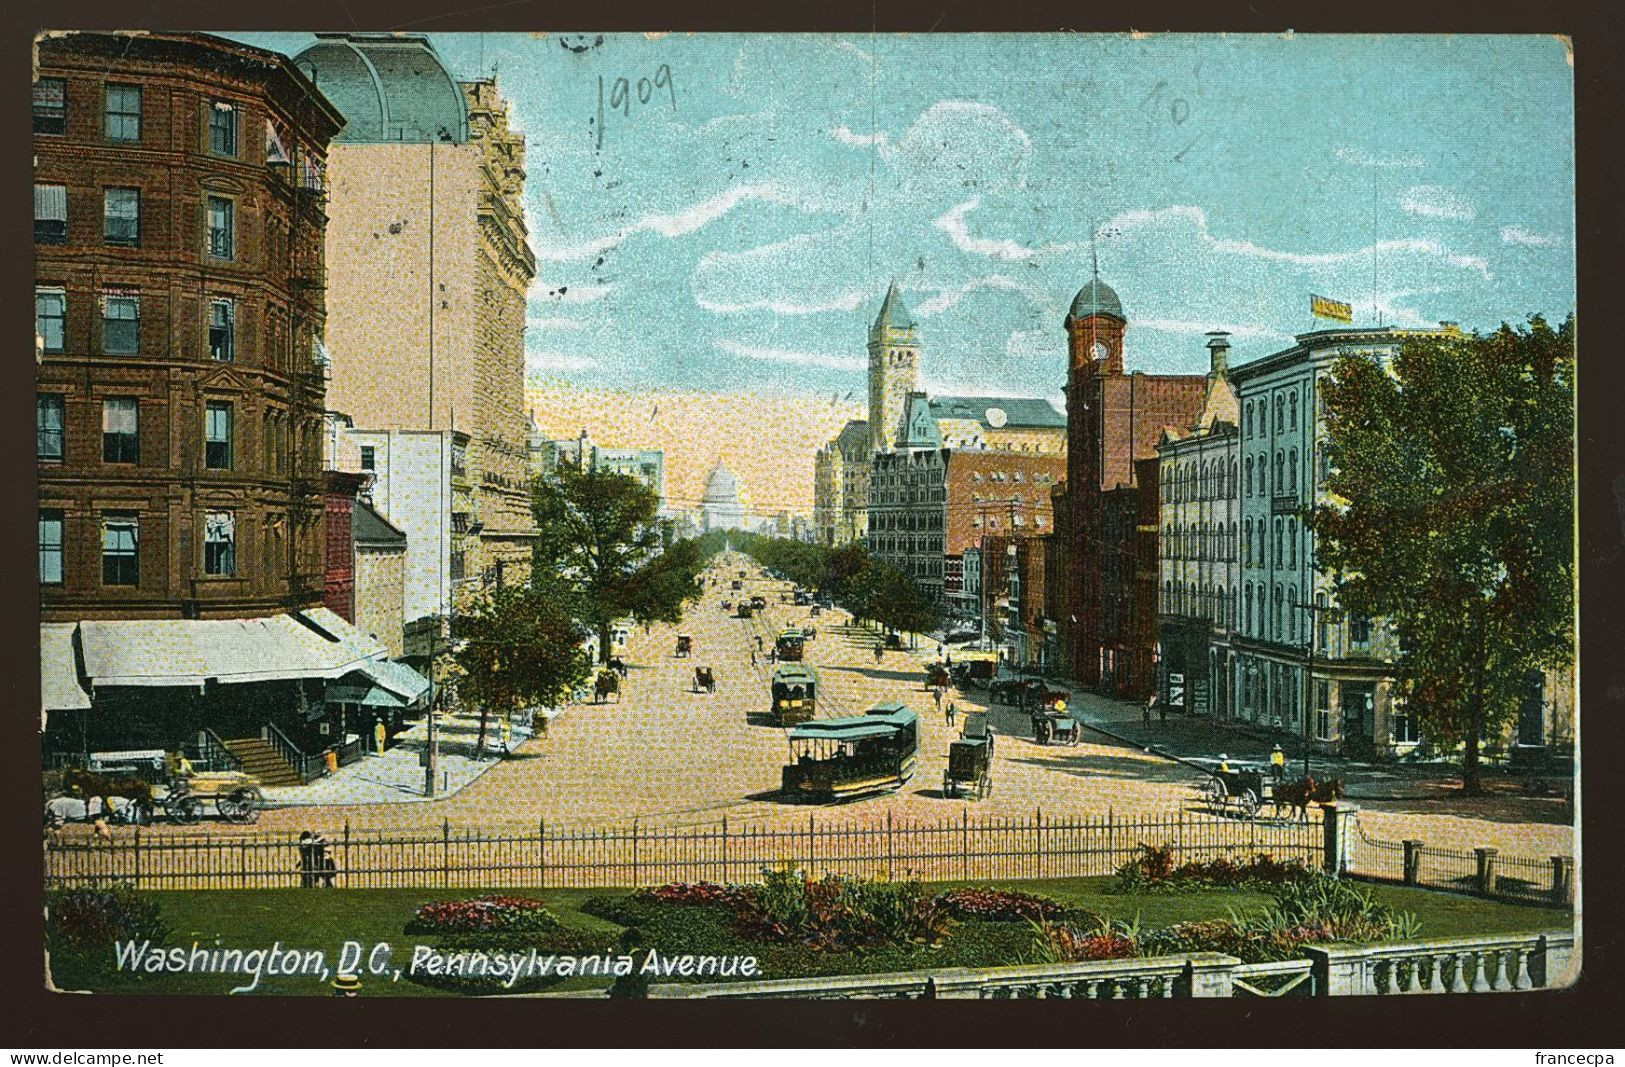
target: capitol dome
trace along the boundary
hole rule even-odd
[[[703,500],[708,503],[733,503],[739,501],[740,491],[740,480],[734,473],[720,462],[710,474]]]
[[[461,87],[445,67],[426,35],[416,34],[368,33],[317,33],[318,42],[299,53],[293,61],[345,117],[346,126],[334,140],[338,143],[421,143],[447,141],[461,144],[469,139],[467,103]]]
[[[1078,292],[1071,305],[1066,320],[1068,324],[1096,315],[1108,316],[1126,323],[1126,318],[1118,295],[1096,275]]]

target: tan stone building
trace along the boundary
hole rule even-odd
[[[851,420],[839,435],[815,455],[814,539],[820,544],[838,546],[865,539],[868,527],[867,514],[870,480],[872,472],[869,424],[863,420]]]
[[[447,595],[454,602],[482,586],[526,581],[534,532],[529,493],[523,342],[527,291],[536,273],[521,202],[524,174],[524,137],[512,130],[494,79],[457,83],[423,35],[325,34],[295,59],[300,69],[311,72],[348,121],[329,158],[328,341],[332,362],[327,404],[350,419],[356,430],[467,435],[466,477],[473,490],[468,511],[453,512],[449,493],[439,521],[451,543],[451,554],[462,563]]]
[[[404,533],[390,523],[366,500],[357,500],[353,515],[354,565],[355,575],[354,622],[359,629],[376,637],[387,646],[392,657],[404,657],[404,603],[407,538]]]

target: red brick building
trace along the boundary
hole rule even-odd
[[[1048,567],[1056,573],[1052,611],[1065,672],[1085,685],[1100,687],[1105,677],[1115,691],[1118,676],[1138,677],[1143,665],[1123,663],[1110,654],[1127,631],[1121,592],[1132,581],[1121,543],[1134,527],[1141,503],[1127,498],[1112,501],[1112,523],[1107,522],[1107,496],[1115,490],[1137,486],[1138,460],[1153,459],[1164,426],[1189,426],[1201,410],[1207,382],[1203,375],[1155,375],[1124,372],[1123,349],[1127,321],[1117,294],[1096,276],[1078,293],[1065,320],[1069,341],[1067,400],[1069,437],[1066,488],[1056,495],[1057,507],[1064,508]],[[1112,615],[1109,627],[1104,572],[1114,566]],[[1154,648],[1155,602],[1149,606]],[[1156,497],[1153,491],[1150,506],[1155,514]]]
[[[1159,460],[1155,457],[1134,461],[1135,482],[1117,486],[1101,495],[1101,504],[1100,637],[1102,644],[1101,673],[1096,685],[1101,691],[1137,700],[1150,696],[1157,686],[1157,598],[1160,503],[1158,484]]]
[[[326,518],[324,594],[324,605],[347,622],[356,623],[356,573],[354,525],[358,494],[372,478],[370,474],[329,470],[325,472],[326,486],[325,514]]]
[[[34,97],[38,477],[42,619],[250,618],[318,606],[323,600],[322,364],[324,203],[321,176],[326,149],[343,120],[312,83],[281,55],[198,33],[75,33],[39,41]]]

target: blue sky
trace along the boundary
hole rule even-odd
[[[431,34],[454,76],[496,73],[528,142],[527,212],[540,273],[530,297],[526,347],[532,375],[590,385],[863,391],[866,329],[891,278],[901,285],[925,342],[923,373],[930,389],[1057,396],[1065,374],[1063,314],[1088,275],[1095,232],[1102,278],[1119,291],[1128,317],[1127,366],[1154,372],[1205,371],[1203,332],[1232,330],[1237,362],[1270,353],[1310,326],[1310,291],[1354,303],[1357,323],[1420,325],[1448,319],[1485,329],[1535,310],[1560,317],[1575,305],[1572,70],[1561,42],[1545,37],[1098,36],[1094,35],[734,36]],[[305,33],[230,34],[290,54],[314,40]],[[616,81],[628,78],[630,116],[609,108]],[[600,78],[607,111],[600,144]]]

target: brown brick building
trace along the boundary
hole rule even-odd
[[[48,621],[126,618],[243,618],[317,606],[323,600],[323,486],[321,466],[324,196],[321,177],[327,145],[342,125],[340,115],[286,57],[200,34],[75,33],[40,40],[34,95],[38,475],[42,617]]]
[[[1114,648],[1125,624],[1119,605],[1109,627],[1105,582],[1109,539],[1122,539],[1129,527],[1125,516],[1138,513],[1139,503],[1114,502],[1110,528],[1106,521],[1106,497],[1115,489],[1137,485],[1137,460],[1154,459],[1164,426],[1189,426],[1201,411],[1207,379],[1200,375],[1155,375],[1123,372],[1123,345],[1127,322],[1118,295],[1096,276],[1078,292],[1064,323],[1070,340],[1067,396],[1069,439],[1066,490],[1055,495],[1065,513],[1049,565],[1056,573],[1056,602],[1052,607],[1064,667],[1069,675],[1088,686],[1117,685],[1116,677],[1138,677],[1146,665],[1118,660]],[[1110,549],[1121,571],[1112,588],[1120,590],[1128,572],[1119,548]],[[1154,646],[1155,602],[1150,615]]]
[[[1159,527],[1158,459],[1154,457],[1134,462],[1135,479],[1132,484],[1117,486],[1101,495],[1100,605],[1101,675],[1094,684],[1102,691],[1138,700],[1149,696],[1157,686],[1157,598]]]

